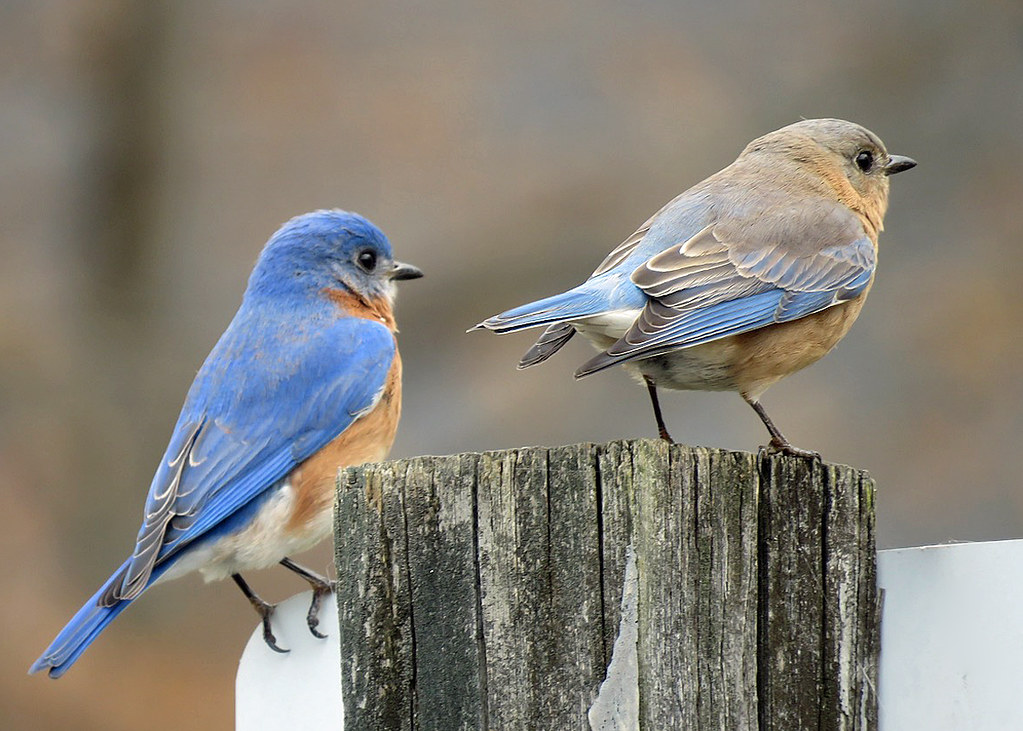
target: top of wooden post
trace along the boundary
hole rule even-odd
[[[863,471],[815,460],[698,448],[641,440],[409,459],[346,470],[339,481],[336,529],[346,729],[590,728],[587,712],[599,692],[620,629],[627,553],[635,554],[637,697],[640,728],[873,729],[876,717],[877,612],[874,547],[873,484]]]

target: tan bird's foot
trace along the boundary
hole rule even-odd
[[[780,453],[798,457],[820,460],[821,456],[818,452],[810,450],[805,450],[794,446],[785,439],[772,438],[771,442],[765,448],[768,453]]]
[[[761,419],[771,435],[770,443],[764,448],[768,453],[781,453],[799,457],[821,460],[820,454],[814,451],[799,449],[791,444],[774,424],[763,407],[758,401],[744,393],[740,393],[744,400],[751,406]]]
[[[646,384],[651,401],[658,429],[659,437],[670,444],[676,444],[670,435],[666,428],[660,406],[655,383],[649,376],[644,376],[644,380]]]

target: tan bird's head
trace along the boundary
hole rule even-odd
[[[882,228],[882,220],[888,204],[889,176],[913,167],[918,163],[907,157],[888,153],[882,141],[873,133],[860,125],[839,119],[812,119],[798,122],[769,133],[750,142],[736,161],[754,161],[789,169],[790,175],[811,185],[823,184],[836,194],[838,200],[856,212],[876,235]]]

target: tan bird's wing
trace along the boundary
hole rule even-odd
[[[632,280],[650,299],[636,322],[618,342],[582,366],[575,374],[580,377],[626,360],[650,356],[719,339],[776,323],[797,319],[859,295],[868,285],[876,264],[875,248],[856,216],[846,206],[817,199],[796,206],[791,203],[758,210],[754,215],[716,221],[680,245],[672,246],[649,259],[632,273]]]

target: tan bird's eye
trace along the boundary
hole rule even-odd
[[[870,171],[872,169],[874,161],[874,155],[869,151],[861,151],[856,156],[854,160],[859,169],[865,173]]]

